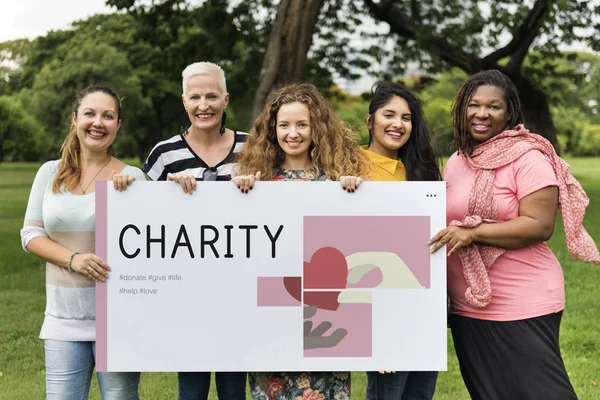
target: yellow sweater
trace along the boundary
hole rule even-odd
[[[405,167],[402,161],[386,157],[368,150],[368,146],[362,146],[363,149],[371,162],[371,167],[368,173],[368,177],[374,181],[406,181],[406,172]]]

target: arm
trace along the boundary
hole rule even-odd
[[[448,242],[449,255],[462,247],[470,245],[473,241],[483,244],[491,245],[508,249],[520,249],[546,240],[552,235],[558,202],[558,183],[553,167],[548,158],[539,151],[534,150],[528,152],[513,162],[512,171],[514,175],[513,183],[515,194],[519,200],[519,207],[517,217],[502,223],[494,224],[483,224],[473,229],[454,227],[449,227],[439,232],[429,243],[437,243],[431,251],[435,251]],[[451,159],[448,163],[448,168],[450,168]],[[460,179],[456,177],[452,179]]]
[[[65,247],[49,238],[43,222],[43,204],[45,195],[54,177],[57,162],[48,162],[41,167],[34,180],[27,207],[25,218],[24,226],[21,232],[22,243],[24,250],[32,253],[48,262],[66,269],[70,257],[73,252]],[[73,257],[71,264],[72,269],[88,277],[97,281],[107,276],[105,270],[110,270],[103,260],[92,254],[84,254]],[[91,265],[90,271],[86,268]]]
[[[27,246],[27,250],[32,253],[50,263],[66,269],[68,266],[68,262],[73,252],[67,248],[47,237],[37,237],[30,240]],[[79,254],[74,255],[71,261],[71,269],[76,272],[81,274],[97,282],[105,280],[108,276],[108,272],[111,268],[101,258],[91,253]]]
[[[551,186],[539,190],[521,199],[519,203],[519,216],[512,220],[497,224],[483,224],[473,229],[474,237],[474,242],[510,249],[517,249],[529,246],[550,239],[553,233],[558,203],[558,188],[555,186]]]
[[[449,250],[449,256],[461,248],[477,243],[509,249],[519,249],[548,240],[552,236],[558,203],[558,188],[554,186],[548,186],[523,197],[519,202],[519,213],[518,217],[508,221],[496,224],[490,223],[484,223],[474,228],[466,228],[454,226],[447,227],[436,234],[428,244],[434,244],[431,253],[435,252],[447,243]]]

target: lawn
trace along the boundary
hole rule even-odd
[[[43,342],[37,338],[43,319],[45,302],[44,273],[43,262],[21,250],[19,235],[30,187],[38,166],[31,164],[0,164],[0,400],[43,399],[45,387]],[[581,400],[600,399],[600,340],[600,268],[570,259],[564,241],[564,232],[560,221],[549,244],[563,265],[566,283],[567,305],[563,320],[560,340],[564,360],[572,382]],[[572,170],[587,191],[591,202],[584,224],[595,239],[600,239],[600,159],[568,159],[572,166]],[[448,371],[440,374],[434,399],[468,399],[460,374],[449,334],[448,341]],[[142,373],[140,393],[142,399],[175,399],[177,392],[177,382],[175,373]],[[353,399],[364,399],[366,378],[364,373],[353,373]],[[97,387],[94,381],[90,398],[99,399]],[[217,399],[213,389],[210,399]]]

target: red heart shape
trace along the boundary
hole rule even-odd
[[[310,262],[304,262],[304,289],[342,289],[346,288],[348,271],[345,257],[338,249],[331,247],[325,247],[316,251],[311,258]],[[320,309],[335,310],[339,307],[338,297],[340,292],[304,292],[304,304],[311,306],[316,306]],[[300,291],[298,277],[284,277],[283,280],[286,290],[296,299],[300,302]]]
[[[340,305],[338,299],[340,292],[308,292],[304,291],[304,304],[308,306],[315,306],[319,309],[331,310],[333,311],[337,310]]]
[[[310,262],[304,262],[303,284],[305,289],[346,289],[348,271],[346,259],[344,255],[337,249],[332,247],[323,247],[316,251],[312,256]]]

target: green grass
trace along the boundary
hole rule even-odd
[[[41,261],[21,249],[19,235],[30,187],[38,166],[31,164],[0,164],[0,400],[43,399],[45,391],[44,360],[43,342],[38,339],[45,305],[45,272]],[[581,400],[600,399],[600,298],[598,289],[600,285],[600,269],[585,263],[571,260],[564,243],[564,234],[561,223],[557,221],[555,233],[550,242],[551,247],[563,265],[567,297],[567,306],[562,323],[561,336],[561,349],[569,375]],[[568,159],[572,166],[572,170],[587,191],[591,204],[588,209],[585,224],[594,238],[600,238],[600,159]],[[459,372],[450,334],[448,340],[448,371],[440,373],[434,399],[469,399]],[[140,393],[142,399],[174,399],[177,393],[176,373],[144,373],[141,380]],[[364,373],[352,373],[353,399],[364,399],[366,377]],[[90,398],[99,399],[97,386],[94,380]],[[214,385],[209,399],[216,399]]]

